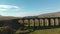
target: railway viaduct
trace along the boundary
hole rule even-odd
[[[60,17],[50,17],[40,18],[34,17],[36,18],[15,18],[17,19],[6,20],[0,21],[0,27],[5,26],[10,26],[16,28],[18,28],[22,26],[24,29],[25,26],[29,28],[40,28],[38,29],[43,28],[49,28],[53,27],[51,28],[56,27],[60,27]]]
[[[51,17],[47,18],[48,17],[44,18],[26,18],[14,19],[14,21],[25,25],[22,26],[26,25],[24,26],[42,26],[40,27],[45,26],[43,27],[48,26],[46,27],[51,26],[53,26],[51,27],[58,26],[56,27],[60,26],[60,17]]]

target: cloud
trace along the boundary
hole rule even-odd
[[[38,12],[35,13],[31,12],[22,12],[12,13],[8,13],[0,12],[0,15],[5,16],[9,16],[20,17],[31,16],[35,16],[41,14]]]
[[[40,14],[40,12],[33,12],[35,13],[31,12],[20,12],[16,13],[10,16],[20,17],[31,16],[36,16]]]
[[[10,5],[0,5],[0,10],[4,10],[3,11],[10,9],[19,9],[21,7]]]

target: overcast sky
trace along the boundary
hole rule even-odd
[[[60,0],[0,0],[0,15],[7,16],[13,16],[18,17],[31,16],[43,14],[48,13],[56,12],[60,11]]]

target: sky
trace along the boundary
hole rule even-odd
[[[31,16],[39,15],[49,13],[55,12],[59,12],[60,10],[60,0],[0,0],[0,15],[7,16],[13,16],[18,17]]]

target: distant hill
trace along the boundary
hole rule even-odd
[[[8,16],[4,16],[0,15],[0,20],[6,20],[15,19],[19,17]]]
[[[42,14],[37,16],[38,18],[43,17],[60,17],[60,12],[56,12],[52,13]]]
[[[42,14],[35,16],[27,16],[23,18],[37,18],[35,17],[39,18],[43,18],[48,17],[46,18],[51,17],[60,17],[60,12],[56,12],[52,13]]]

